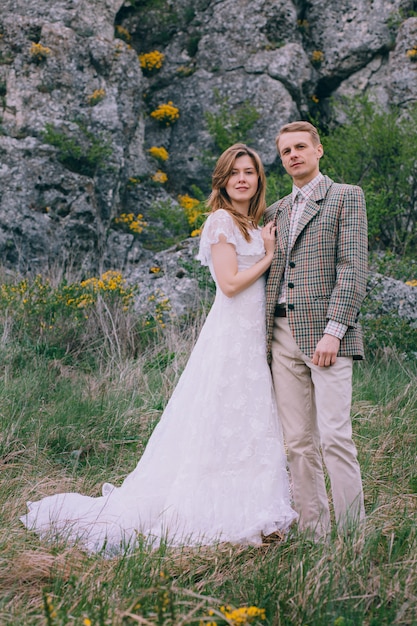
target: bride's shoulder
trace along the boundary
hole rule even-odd
[[[206,223],[219,224],[230,224],[234,226],[235,222],[230,212],[225,209],[221,208],[211,212],[208,216]]]
[[[220,236],[224,236],[227,242],[236,246],[240,234],[238,226],[230,213],[224,209],[218,209],[210,213],[203,227],[201,237],[201,245],[211,245],[220,242]]]
[[[218,209],[210,213],[204,225],[202,232],[207,234],[210,233],[222,233],[226,235],[236,234],[239,230],[237,225],[231,214],[227,210],[223,209]]]

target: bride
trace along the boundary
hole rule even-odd
[[[216,297],[187,364],[138,464],[119,487],[104,483],[101,496],[91,497],[75,493],[59,493],[28,504],[28,513],[20,518],[26,527],[45,539],[60,538],[90,551],[111,555],[133,549],[140,539],[156,547],[162,542],[172,546],[210,545],[220,542],[260,545],[264,536],[277,532],[285,534],[297,516],[291,507],[288,478],[281,430],[274,402],[271,376],[266,359],[264,274],[271,264],[274,250],[275,228],[271,223],[261,229],[258,225],[265,209],[265,174],[258,154],[243,144],[234,144],[221,155],[213,173],[211,194],[207,203],[210,211],[203,229],[197,259],[209,268],[217,288]]]

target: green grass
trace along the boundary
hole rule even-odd
[[[390,349],[354,366],[353,426],[363,475],[367,518],[364,527],[345,540],[334,536],[329,544],[316,545],[295,530],[287,541],[257,548],[223,545],[213,548],[172,550],[163,546],[152,552],[143,544],[132,554],[110,559],[85,554],[72,546],[45,543],[23,528],[18,519],[26,510],[26,501],[61,491],[75,491],[98,496],[103,481],[119,484],[134,467],[178,379],[202,321],[197,316],[186,325],[169,325],[161,332],[153,328],[154,337],[138,344],[131,355],[126,347],[111,348],[117,336],[104,332],[102,343],[96,333],[94,351],[88,355],[88,368],[78,352],[77,358],[59,357],[14,343],[12,332],[0,351],[3,366],[0,378],[0,624],[62,625],[195,624],[266,624],[272,626],[346,626],[417,625],[417,466],[417,364]],[[239,620],[239,612],[227,621],[220,608],[228,605],[236,609],[252,606],[265,609],[265,619]]]

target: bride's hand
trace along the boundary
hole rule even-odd
[[[271,221],[262,228],[261,233],[265,248],[266,254],[273,255],[275,247],[276,228],[275,223]]]

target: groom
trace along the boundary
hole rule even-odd
[[[362,190],[356,186],[335,183],[318,171],[323,148],[316,128],[309,123],[299,121],[282,126],[276,139],[277,147],[283,166],[293,181],[293,192],[267,208],[265,222],[275,220],[277,237],[276,250],[267,281],[267,327],[268,349],[280,417],[288,450],[288,458],[293,487],[294,507],[299,514],[300,528],[312,533],[314,540],[326,538],[330,531],[330,515],[323,468],[323,459],[329,476],[334,510],[338,531],[343,533],[365,517],[361,476],[351,428],[352,360],[363,358],[363,346],[361,330],[357,320],[366,289],[367,269],[367,227],[365,201]]]

